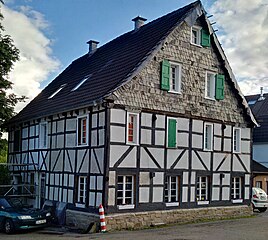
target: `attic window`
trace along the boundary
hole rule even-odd
[[[74,91],[78,89],[83,83],[89,79],[89,76],[86,77],[75,86],[71,91]]]
[[[48,97],[48,99],[51,99],[64,88],[67,84],[64,84],[60,86],[53,94]]]
[[[250,100],[249,102],[248,100],[248,105],[254,105],[256,102],[256,100]]]

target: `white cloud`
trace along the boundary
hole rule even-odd
[[[218,36],[236,77],[242,91],[245,95],[250,94],[259,93],[261,85],[268,93],[268,49],[267,45],[268,41],[268,0],[217,0],[208,11],[214,15],[214,19],[216,22],[216,28],[219,28]]]
[[[47,22],[42,14],[28,7],[23,6],[17,11],[4,6],[2,8],[2,13],[4,17],[3,24],[6,34],[10,35],[13,40],[15,45],[20,51],[20,60],[14,64],[14,68],[10,74],[10,80],[14,83],[13,90],[17,95],[24,95],[29,98],[26,103],[19,103],[15,110],[18,111],[23,107],[41,91],[40,87],[40,83],[48,78],[49,74],[59,69],[61,63],[52,55],[51,40],[45,36],[44,32],[49,26],[48,22]]]

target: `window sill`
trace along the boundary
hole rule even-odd
[[[85,204],[81,203],[75,203],[75,206],[81,208],[85,208]]]
[[[242,151],[234,151],[233,149],[233,153],[238,154],[242,153],[240,152]]]
[[[168,93],[177,94],[181,94],[181,91],[175,91],[171,90],[167,92],[170,92]]]
[[[204,147],[203,151],[209,152],[213,152],[213,149],[205,149]]]
[[[83,144],[79,145],[76,145],[76,147],[86,147],[90,145],[88,144]]]
[[[232,199],[232,203],[243,203],[243,199]]]
[[[197,205],[208,205],[209,203],[209,201],[197,201]]]
[[[130,209],[134,209],[135,207],[135,205],[133,204],[129,205],[118,205],[118,209],[121,210]]]
[[[191,44],[191,45],[201,48],[203,47],[199,44],[194,43],[190,42]]]
[[[217,101],[216,100],[215,98],[210,98],[212,97],[205,96],[205,99],[213,101]]]
[[[172,207],[179,206],[179,202],[167,202],[169,203],[165,203],[166,207]]]
[[[140,145],[137,143],[129,142],[125,143],[128,145],[136,146]]]

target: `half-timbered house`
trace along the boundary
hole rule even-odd
[[[251,143],[251,131],[256,122],[239,88],[223,50],[199,0],[146,24],[146,19],[139,17],[134,18],[135,28],[98,48],[98,41],[89,41],[89,52],[74,61],[16,116],[9,123],[9,163],[13,163],[14,181],[34,182],[40,186],[36,206],[45,200],[67,203],[67,208],[77,212],[95,212],[102,203],[107,214],[207,207],[248,205],[250,201]]]

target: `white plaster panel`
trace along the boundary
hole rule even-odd
[[[110,167],[113,167],[114,165],[119,159],[123,154],[129,147],[130,146],[123,146],[111,145],[110,148]]]
[[[30,137],[35,136],[35,126],[31,126],[30,129]]]
[[[194,132],[203,133],[203,121],[199,120],[193,120],[192,131]]]
[[[204,136],[200,135],[193,134],[192,137],[192,144],[193,148],[198,148],[202,149],[203,147],[203,137]]]
[[[137,149],[138,148],[134,147],[125,158],[120,164],[119,167],[123,167],[136,168],[137,166]]]
[[[89,192],[89,206],[94,206],[95,200],[95,193],[93,192]]]
[[[245,174],[245,185],[249,185],[250,183],[250,174]]]
[[[113,142],[120,142],[124,143],[125,141],[125,129],[124,127],[116,126],[111,126],[110,129],[111,127],[110,140]]]
[[[191,173],[191,184],[195,184],[196,178],[196,173],[197,172],[193,171]]]
[[[178,144],[176,144],[180,147],[188,147],[189,141],[189,134],[187,133],[177,133]]]
[[[221,166],[218,170],[219,171],[230,171],[231,169],[231,154],[228,154],[228,155],[225,160]],[[215,153],[214,154],[214,160],[213,167],[215,171],[226,155],[227,154]]]
[[[66,130],[69,131],[76,131],[76,127],[77,129],[76,125],[77,123],[76,119],[66,119]]]
[[[98,192],[97,194],[96,201],[96,205],[94,206],[100,206],[98,205],[102,204],[102,193]]]
[[[109,171],[109,185],[111,186],[115,186],[116,180],[115,182],[116,178],[116,172],[114,171]]]
[[[52,133],[56,133],[57,131],[56,122],[52,122]]]
[[[47,200],[48,198],[48,187],[46,185],[45,190],[45,196]]]
[[[226,174],[225,172],[224,177],[222,180],[222,184],[225,185],[230,185],[230,174]]]
[[[67,189],[63,189],[63,202],[65,202],[66,204],[67,200]]]
[[[76,146],[76,133],[71,133],[73,134],[67,134],[66,137],[66,147],[72,147]]]
[[[55,185],[59,185],[59,177],[60,175],[59,174],[55,174]]]
[[[140,172],[140,185],[149,185],[150,183],[150,177],[149,172]]]
[[[63,185],[66,186],[67,186],[68,182],[67,183],[68,179],[68,174],[64,174],[64,181]]]
[[[221,138],[217,137],[214,137],[214,145],[213,143],[214,147],[214,150],[221,151]]]
[[[56,136],[51,136],[52,139],[50,140],[52,141],[51,146],[52,149],[57,147],[56,144]]]
[[[231,150],[231,139],[226,139],[225,137],[224,142],[224,151],[226,151],[231,152],[232,148]]]
[[[251,133],[251,129],[249,128],[241,128],[241,138],[249,139],[250,140]]]
[[[110,206],[114,206],[115,204],[115,189],[113,188],[109,188],[108,205]]]
[[[99,127],[101,127],[105,126],[105,112],[100,112],[99,115]]]
[[[69,175],[69,186],[74,186],[74,175]]]
[[[153,187],[153,202],[163,202],[163,187]]]
[[[55,169],[53,170],[58,171],[62,171],[63,167],[63,151],[62,151],[59,156],[58,159],[57,164],[56,162]]]
[[[155,144],[158,145],[164,146],[165,144],[165,132],[163,131],[155,131]]]
[[[65,165],[64,168],[65,166],[65,171],[71,171],[71,169],[75,169],[74,168],[75,156],[75,150],[67,150],[65,151],[69,151],[68,152],[70,159],[71,165],[72,163],[72,168],[71,167],[69,161],[69,160],[67,160],[65,161]],[[67,158],[67,152],[66,154],[66,158]]]
[[[53,189],[55,188],[50,187],[49,190],[49,200],[54,200],[53,197]]]
[[[91,158],[91,172],[94,173],[103,173],[104,169],[104,149],[102,148],[97,148],[99,149],[95,149],[95,154],[94,154],[92,149]],[[98,161],[99,166],[98,168],[97,162]],[[96,158],[95,156],[96,153]],[[99,169],[100,167],[100,171]]]
[[[189,178],[188,180],[189,176],[188,178],[189,174],[188,172],[183,172],[183,184],[188,184]]]
[[[149,156],[146,151],[142,148],[141,151],[141,168],[157,168],[157,167],[153,161]],[[153,156],[156,160],[162,169],[164,166],[164,151],[165,150],[161,149],[148,148],[148,149]]]
[[[243,167],[237,157],[234,155],[233,158],[233,169],[231,170],[236,171],[240,171],[244,172],[245,171]],[[243,161],[244,165],[246,165],[246,160],[245,162],[246,158],[246,154],[245,156],[240,155],[241,160]],[[250,169],[249,167],[248,170]]]
[[[89,186],[90,190],[95,190],[96,188],[96,177],[94,176],[90,176]]]
[[[57,148],[63,148],[64,146],[64,135],[58,135],[57,138]]]
[[[126,111],[121,109],[111,109],[111,122],[114,123],[118,123],[125,124],[126,118]]]
[[[84,155],[86,150],[80,149],[77,152],[77,169],[79,170],[80,167],[82,162],[83,158]],[[88,162],[90,162],[86,159],[89,159],[89,156],[88,151],[85,157],[85,160],[84,161],[80,172],[86,173],[87,171],[88,173]]]
[[[186,151],[182,156],[178,163],[175,165],[174,169],[188,169],[189,164],[188,157],[188,151]],[[175,156],[174,161],[170,161],[173,159],[171,157],[170,160],[168,156],[168,168],[170,168],[179,155],[182,151],[183,150],[172,149],[168,149],[167,152],[168,155],[173,152],[178,154],[176,155]]]
[[[142,113],[141,116],[141,126],[145,126],[150,127],[152,126],[152,114],[146,113]]]
[[[22,131],[22,138],[24,138],[28,137],[28,128],[23,128]]]
[[[167,168],[170,168],[174,163],[183,150],[175,149],[167,149]]]
[[[153,184],[163,184],[164,182],[164,173],[160,172],[156,172],[155,175],[155,177],[153,179]]]
[[[157,118],[156,123],[156,127],[159,128],[165,128],[165,116],[163,115],[156,115]]]
[[[24,151],[28,150],[28,140],[22,140],[22,151]]]
[[[33,150],[34,148],[34,139],[29,139],[29,150]]]
[[[220,188],[216,187],[213,187],[212,190],[212,201],[218,201],[220,198]]]
[[[183,187],[182,190],[182,202],[188,202],[188,187]]]
[[[214,154],[211,152],[198,152],[201,158],[208,169],[209,170],[210,170],[211,156],[211,154]]]
[[[228,187],[223,187],[222,190],[222,200],[229,200],[230,192],[230,188]]]
[[[151,144],[151,130],[145,129],[141,129],[141,144]]]
[[[38,164],[38,152],[32,152],[32,157],[33,163]],[[32,169],[34,169],[33,166],[32,167],[31,165]]]
[[[224,130],[224,136],[227,137],[231,137],[232,135],[232,126],[228,125],[226,125],[226,128]]]
[[[62,121],[58,121],[57,124],[57,132],[64,132],[64,120],[60,120]]]
[[[246,199],[250,199],[250,188],[249,187],[245,187],[245,193],[244,198]]]
[[[105,134],[105,130],[104,129],[100,129],[99,132],[99,146],[103,146],[104,144]]]
[[[250,141],[243,141],[242,139],[241,144],[241,149],[242,153],[250,153],[251,148],[250,147]]]
[[[56,201],[60,200],[58,198],[58,193],[59,189],[56,187],[54,187],[54,199],[52,200]]]
[[[215,123],[214,124],[214,135],[222,136],[221,135],[221,128],[222,130],[221,126],[223,125]]]
[[[196,152],[193,152],[192,157],[192,169],[197,170],[206,170],[205,168],[195,153]],[[208,159],[204,159],[204,157],[202,157],[200,151],[199,153],[200,157],[204,160],[203,161],[208,168],[209,169],[210,169],[210,165],[209,167],[207,162],[211,160],[210,159],[206,160]]]
[[[191,193],[190,200],[191,202],[195,202],[196,193],[195,188],[196,187],[191,187]]]
[[[61,201],[62,201],[61,198],[62,192],[62,188],[58,188],[58,200]]]
[[[140,187],[139,190],[139,202],[142,203],[148,203],[149,201],[149,187]]]
[[[73,190],[68,190],[68,201],[69,203],[73,203]]]
[[[177,118],[177,121],[178,125],[177,123],[178,127],[178,130],[189,131],[189,119],[187,118]]]
[[[213,184],[214,185],[220,185],[220,174],[216,173],[218,174],[213,174],[213,182],[212,180]]]
[[[96,128],[98,123],[98,115],[96,114],[92,114],[92,128]]]
[[[96,130],[92,130],[91,133],[91,142],[90,143],[92,147],[97,146],[97,137],[98,131]]]

